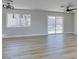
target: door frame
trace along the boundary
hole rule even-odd
[[[54,16],[55,18],[56,19],[56,17],[62,17],[62,23],[63,21],[62,25],[63,23],[62,28],[62,33],[56,33],[56,20],[55,21],[55,33],[50,33],[53,34],[63,34],[64,30],[64,17],[62,16]],[[47,18],[47,32],[49,36],[50,34],[48,32],[48,19],[49,15]]]

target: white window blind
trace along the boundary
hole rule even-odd
[[[11,13],[8,13],[7,16],[7,27],[26,27],[31,26],[31,15],[30,15],[22,14],[24,15],[13,13],[15,14]]]

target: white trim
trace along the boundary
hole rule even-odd
[[[29,36],[44,36],[44,35],[52,35],[52,34],[12,35],[12,36],[8,36],[8,35],[4,36],[2,38],[18,38],[18,37],[29,37]],[[73,33],[72,34],[78,35],[75,33],[74,32],[65,32],[61,34]],[[59,33],[58,33],[59,34]],[[53,35],[54,35],[54,34]]]
[[[73,33],[75,32],[64,32],[64,34],[69,33],[75,34]]]
[[[70,33],[73,34],[78,35],[76,33],[72,32],[64,32],[64,34]]]
[[[40,36],[49,35],[47,34],[33,34],[31,35],[18,35],[6,36],[1,37],[4,38],[15,38],[22,37],[33,36]]]

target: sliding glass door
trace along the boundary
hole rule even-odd
[[[59,16],[55,17],[56,16],[48,16],[48,34],[52,34],[59,33],[63,33],[63,17]]]

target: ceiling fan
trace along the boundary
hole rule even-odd
[[[2,8],[11,9],[15,9],[13,8],[15,7],[10,4],[14,2],[12,0],[8,0],[8,2],[7,3],[2,5],[4,7]]]
[[[66,5],[61,5],[60,7],[65,9],[64,13],[65,12],[70,13],[74,11],[75,10],[77,10],[77,8],[73,8],[73,5],[71,3],[69,4],[65,6]]]

